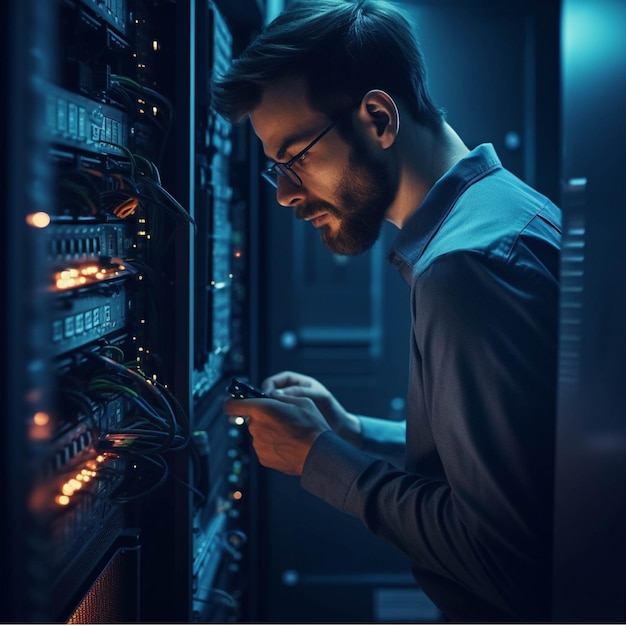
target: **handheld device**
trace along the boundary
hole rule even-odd
[[[268,397],[261,389],[250,383],[238,377],[233,377],[227,389],[231,396],[238,399]]]

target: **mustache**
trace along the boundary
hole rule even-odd
[[[326,212],[336,216],[336,208],[329,204],[322,202],[313,202],[300,205],[295,208],[295,216],[299,219],[304,220],[322,212]]]

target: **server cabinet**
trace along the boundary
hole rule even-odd
[[[3,353],[8,374],[3,395],[2,445],[3,503],[8,528],[2,539],[3,571],[12,572],[2,590],[2,621],[33,622],[239,621],[251,612],[252,511],[248,488],[254,474],[246,432],[228,422],[220,409],[231,374],[251,375],[254,334],[253,293],[248,284],[252,258],[250,207],[256,192],[249,183],[248,137],[212,112],[208,86],[213,70],[228,61],[235,47],[261,20],[261,9],[242,6],[244,21],[226,20],[217,4],[209,1],[116,0],[105,3],[88,0],[11,2],[3,71],[12,88],[3,125],[9,157],[5,172],[4,255],[11,274],[4,286]]]
[[[626,190],[620,170],[625,157],[626,131],[622,113],[626,107],[626,46],[621,29],[626,20],[626,4],[611,0],[567,0],[563,3],[562,38],[562,197],[564,220],[561,273],[562,277],[555,508],[554,621],[623,622],[626,617],[626,583],[624,573],[626,504],[623,487],[626,477],[626,397],[623,390],[626,377],[626,252],[622,241],[626,226]]]

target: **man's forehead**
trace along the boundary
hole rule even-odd
[[[315,128],[318,123],[323,122],[324,118],[322,114],[312,109],[308,101],[306,83],[302,78],[292,76],[276,82],[265,88],[258,104],[250,113],[250,118],[254,131],[264,144],[265,150],[268,155],[276,155],[286,136],[294,134],[303,129]]]
[[[259,122],[264,125],[272,119],[280,118],[285,121],[290,118],[298,118],[310,111],[307,95],[306,84],[304,80],[296,76],[290,76],[273,83],[264,89],[259,102],[250,114],[251,119],[255,120],[255,127]]]

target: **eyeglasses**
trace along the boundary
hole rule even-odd
[[[287,162],[275,162],[268,168],[261,172],[262,177],[275,187],[278,187],[278,176],[285,178],[295,187],[302,187],[302,180],[291,167],[297,162],[317,143],[336,125],[337,119],[327,127],[310,143],[306,147]]]

